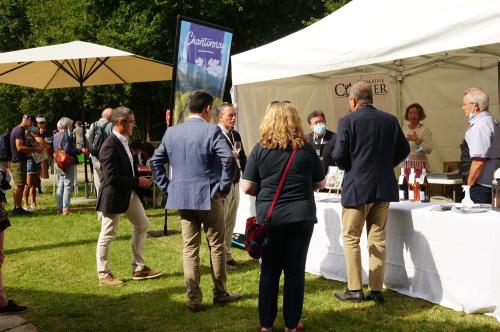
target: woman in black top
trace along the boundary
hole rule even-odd
[[[304,295],[304,278],[306,257],[316,218],[316,209],[313,190],[323,188],[325,183],[324,176],[320,160],[312,147],[306,143],[306,137],[303,131],[300,118],[293,104],[286,102],[273,102],[268,106],[260,128],[260,141],[254,148],[248,158],[241,184],[243,191],[250,195],[256,196],[256,206],[257,220],[262,223],[272,201],[287,162],[294,147],[298,149],[287,176],[279,197],[272,213],[267,244],[263,250],[259,289],[259,311],[261,331],[270,331],[276,318],[280,276],[283,270],[285,276],[283,309],[286,331],[295,331],[304,329],[300,322]]]

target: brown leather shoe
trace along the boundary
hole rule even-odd
[[[237,301],[241,299],[241,295],[239,294],[232,294],[232,295],[227,292],[227,293],[223,295],[224,296],[218,298],[214,298],[213,303],[217,305],[223,305],[228,303]]]
[[[157,271],[153,270],[146,266],[144,266],[143,270],[139,271],[133,272],[132,277],[133,280],[140,280],[156,278],[162,275],[163,272],[161,271]]]
[[[192,303],[188,302],[187,301],[186,306],[190,311],[194,312],[198,312],[203,310],[203,308],[202,304],[196,303]]]
[[[114,277],[110,272],[106,277],[102,278],[99,279],[99,285],[102,286],[120,286],[124,285],[124,283],[123,281],[119,279]]]

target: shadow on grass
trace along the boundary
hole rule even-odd
[[[38,245],[30,247],[24,247],[4,250],[6,255],[19,253],[24,252],[47,250],[58,248],[68,247],[82,245],[93,243],[97,244],[97,238],[90,239],[85,239],[73,241]],[[131,235],[122,235],[116,237],[113,241],[127,240],[131,240]]]
[[[212,305],[212,297],[206,295],[203,302],[204,310],[198,313],[191,313],[185,306],[185,287],[173,286],[146,291],[142,288],[164,282],[170,275],[155,281],[127,282],[125,286],[116,288],[100,287],[85,293],[74,293],[62,291],[45,291],[17,288],[8,289],[11,294],[30,307],[30,311],[21,314],[43,331],[245,331],[256,331],[258,324],[257,289],[255,285],[246,290],[241,301],[223,306]],[[325,292],[325,286],[343,289],[343,284],[318,278],[307,282],[305,304],[302,319],[308,331],[489,331],[497,328],[492,318],[491,324],[445,320],[434,320],[432,314],[424,316],[420,313],[433,310],[433,305],[427,302],[405,297],[390,291],[386,292],[387,303],[383,305],[376,305],[372,303],[344,303],[331,299],[323,301],[319,307],[310,304],[315,301],[316,291]],[[279,304],[278,315],[274,328],[279,331],[283,329],[282,308]],[[210,292],[205,289],[205,294]]]

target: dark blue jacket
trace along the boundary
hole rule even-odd
[[[342,187],[342,194],[341,201],[343,206],[352,207],[370,203],[398,201],[398,192],[397,183],[393,169],[408,156],[410,150],[409,145],[395,116],[381,111],[370,105],[365,105],[358,108],[356,112],[352,112],[339,120],[337,135],[332,157],[339,167],[346,171]]]

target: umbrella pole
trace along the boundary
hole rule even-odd
[[[83,127],[82,125],[83,130],[84,142],[84,147],[86,148],[87,146],[85,137],[86,137],[85,119],[84,100],[84,96],[83,83],[84,82],[80,81],[80,91],[81,103],[82,121]],[[89,199],[88,184],[88,179],[87,162],[87,158],[84,154],[84,164],[85,184],[85,198]]]

